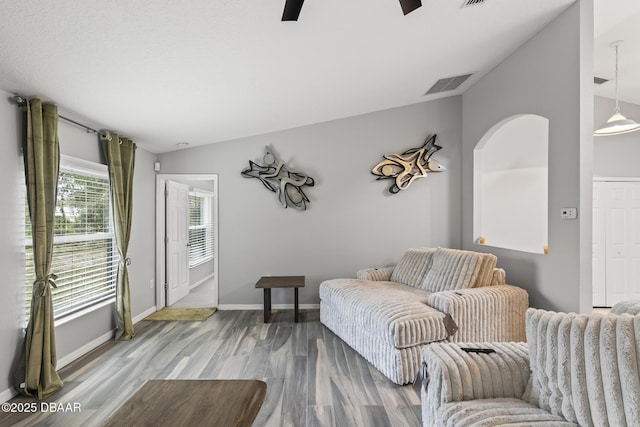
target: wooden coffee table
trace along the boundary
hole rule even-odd
[[[305,276],[262,276],[256,284],[255,287],[264,289],[264,323],[268,323],[271,313],[271,288],[294,288],[294,303],[295,315],[294,317],[295,323],[299,323],[299,313],[298,288],[305,286]]]

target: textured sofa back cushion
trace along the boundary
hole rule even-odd
[[[526,316],[526,329],[531,371],[529,391],[523,397],[533,404],[567,420],[582,425],[640,426],[640,316],[608,314],[579,315],[574,313],[556,313],[528,308]]]
[[[482,258],[483,254],[475,252],[444,248],[438,248],[432,256],[431,266],[427,272],[420,287],[431,292],[439,292],[447,290],[454,290],[473,287],[479,275],[482,265]]]
[[[506,273],[504,269],[500,268],[494,268],[492,273],[492,277],[491,281],[490,286],[494,286],[505,285],[506,283]]]
[[[616,304],[611,308],[610,313],[613,314],[628,314],[635,315],[640,314],[640,300],[636,300],[630,299],[632,300],[627,300]]]
[[[479,271],[475,282],[470,285],[470,287],[476,287],[491,286],[493,282],[493,278],[495,269],[497,262],[497,258],[495,255],[488,253],[482,253],[481,255],[482,259]]]
[[[431,264],[432,255],[436,252],[436,249],[428,248],[410,248],[405,253],[392,272],[390,280],[396,282],[415,287],[420,287],[425,275]]]

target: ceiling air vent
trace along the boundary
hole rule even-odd
[[[465,7],[479,5],[483,4],[486,1],[484,0],[464,0],[464,1],[461,7]]]
[[[598,77],[594,77],[594,84],[600,85],[609,81],[609,80],[604,78]]]
[[[460,85],[468,79],[472,74],[466,74],[448,78],[444,78],[439,80],[427,91],[425,95],[428,95],[457,89]]]

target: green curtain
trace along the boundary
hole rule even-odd
[[[116,241],[120,259],[118,266],[116,292],[116,340],[130,340],[135,336],[131,316],[131,306],[128,274],[127,269],[127,252],[131,229],[133,177],[136,145],[130,140],[113,133],[108,132],[100,137],[101,145],[107,162],[109,173]]]
[[[15,376],[18,389],[21,393],[43,399],[61,389],[63,384],[56,371],[57,362],[51,288],[55,286],[55,275],[50,272],[51,266],[59,165],[59,144],[57,132],[58,115],[56,106],[42,103],[39,99],[30,99],[26,105],[26,137],[23,148],[28,203],[32,230],[33,252],[36,278],[33,288],[30,317],[26,332],[23,356]]]

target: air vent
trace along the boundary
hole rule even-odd
[[[469,78],[473,74],[466,74],[453,77],[440,79],[427,91],[425,95],[429,95],[431,94],[454,90],[456,89]]]
[[[486,1],[484,0],[465,0],[461,6],[462,7],[466,7],[480,5],[484,3]]]
[[[600,85],[609,81],[608,79],[598,77],[594,77],[594,84]]]

